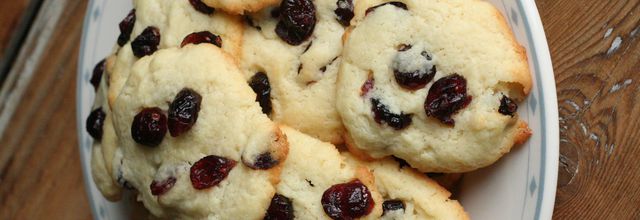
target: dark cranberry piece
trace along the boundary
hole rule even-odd
[[[200,32],[195,32],[185,37],[181,44],[181,48],[189,44],[211,43],[219,47],[222,47],[222,40],[219,36],[215,35],[208,31],[204,31]]]
[[[280,161],[274,158],[273,158],[269,152],[268,152],[260,154],[256,157],[254,162],[253,164],[249,164],[243,161],[244,164],[254,169],[266,170],[274,167],[278,165]]]
[[[396,82],[403,88],[411,90],[417,90],[426,86],[428,82],[432,80],[436,73],[436,66],[431,62],[432,58],[426,51],[411,50],[411,46],[406,46],[399,49],[400,50],[394,59],[392,65]],[[419,60],[415,60],[416,53],[419,53]]]
[[[280,6],[280,20],[276,27],[276,34],[287,43],[291,45],[298,45],[300,44],[310,37],[313,32],[316,22],[316,16],[315,14],[316,10],[315,6],[311,0],[283,0]]]
[[[352,0],[339,0],[335,3],[337,4],[337,9],[334,10],[335,15],[336,14],[338,22],[344,26],[349,26],[351,20],[354,16],[354,6]]]
[[[378,8],[389,4],[405,10],[409,10],[408,9],[407,5],[401,2],[394,1],[392,2],[388,2],[380,4],[376,6],[371,7],[366,10],[365,15],[367,15],[371,12]]]
[[[169,191],[175,184],[177,180],[175,177],[169,177],[169,178],[159,182],[154,180],[150,185],[151,193],[152,195],[157,196],[162,195]]]
[[[271,201],[270,205],[264,218],[264,220],[291,220],[295,218],[294,214],[293,207],[292,203],[290,199],[284,196],[279,194],[275,194]]]
[[[214,13],[215,9],[206,5],[200,0],[189,0],[190,4],[198,11],[205,14],[210,14]]]
[[[87,119],[86,124],[86,129],[89,134],[96,140],[101,140],[103,133],[103,127],[104,121],[106,117],[106,113],[101,109],[103,108],[98,108],[91,112]]]
[[[190,130],[197,120],[200,109],[202,98],[200,94],[195,91],[191,89],[185,88],[180,91],[176,96],[173,102],[169,105],[168,122],[168,128],[170,133],[172,137],[176,137]]]
[[[280,17],[280,9],[279,7],[275,7],[271,10],[270,14],[272,18],[276,18],[276,19]]]
[[[360,96],[363,97],[368,94],[368,92],[374,88],[375,82],[375,81],[372,74],[369,74],[368,78],[363,84],[361,87],[361,89]]]
[[[400,200],[388,200],[383,202],[383,216],[389,211],[400,210],[404,210],[405,208],[405,203]]]
[[[271,91],[270,83],[267,75],[262,72],[257,72],[250,80],[249,85],[257,95],[256,100],[262,108],[262,112],[268,115],[272,112],[272,104],[270,95]]]
[[[405,128],[412,123],[412,118],[413,114],[405,114],[401,112],[400,114],[395,114],[390,111],[388,107],[379,100],[375,98],[371,98],[372,106],[372,110],[374,113],[374,118],[377,123],[382,124],[384,123],[396,130],[400,130]]]
[[[499,113],[513,117],[517,111],[518,107],[518,106],[513,100],[508,97],[503,95],[503,96],[501,99],[501,103],[499,109]]]
[[[135,116],[131,128],[131,133],[132,137],[137,143],[148,146],[153,147],[158,146],[162,141],[167,131],[167,118],[162,111],[162,110],[156,107],[157,108],[145,108],[139,113]]]
[[[355,180],[348,183],[334,185],[325,191],[322,197],[321,202],[325,213],[333,219],[355,219],[369,214],[375,205],[370,192],[367,187],[358,180]]]
[[[123,46],[130,40],[130,36],[133,30],[134,25],[136,20],[136,10],[132,9],[129,13],[119,24],[120,34],[118,38],[117,42],[119,46]]]
[[[90,82],[93,86],[95,91],[97,91],[98,88],[103,74],[105,70],[105,61],[104,59],[101,61],[94,67],[93,72],[91,77]]]
[[[200,190],[212,187],[218,185],[221,181],[225,179],[229,173],[234,167],[236,165],[236,161],[212,155],[205,157],[194,163],[190,169],[190,177],[193,188]]]
[[[133,40],[131,44],[132,50],[135,56],[140,58],[149,55],[153,54],[158,48],[160,41],[160,33],[158,28],[154,27],[147,27],[140,35]]]
[[[466,79],[458,74],[454,74],[449,76],[441,78],[434,83],[429,90],[424,106],[427,115],[437,118],[443,123],[449,125],[455,125],[455,121],[450,117],[461,109],[467,106],[471,102],[472,97],[467,95]]]

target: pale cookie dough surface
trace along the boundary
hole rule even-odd
[[[226,11],[233,14],[243,14],[249,12],[255,12],[268,6],[276,4],[280,2],[280,0],[203,0],[204,3],[214,8]]]
[[[349,182],[355,179],[358,179],[365,184],[371,193],[375,203],[373,210],[367,215],[360,219],[378,219],[382,214],[382,200],[375,186],[375,180],[369,171],[361,166],[348,164],[333,145],[313,138],[305,134],[299,132],[291,128],[285,127],[283,130],[290,144],[289,156],[284,164],[281,176],[281,181],[277,187],[277,193],[290,199],[292,203],[294,212],[296,219],[330,219],[328,215],[324,212],[321,201],[323,193],[329,188],[334,185]]]
[[[138,191],[138,197],[155,217],[173,219],[261,219],[274,194],[282,164],[288,151],[288,143],[278,127],[265,116],[255,101],[255,95],[246,83],[232,57],[209,43],[178,48],[159,50],[153,55],[142,58],[134,65],[129,79],[114,104],[114,122],[122,151],[122,170],[123,180]],[[134,116],[144,108],[157,107],[166,112],[177,93],[186,87],[197,92],[202,98],[199,116],[191,129],[177,137],[173,137],[167,132],[159,146],[151,147],[138,144],[132,137],[131,129]],[[206,189],[196,190],[190,178],[190,167],[197,161],[209,155],[222,157],[238,162],[218,185]],[[270,169],[258,170],[248,167],[245,163],[251,163],[258,153],[269,153],[273,159],[280,161],[279,165]],[[175,185],[164,194],[157,196],[151,194],[150,185],[154,179],[160,181],[173,176],[176,180]]]
[[[402,166],[397,162],[391,159],[384,159],[373,162],[366,162],[358,159],[347,153],[342,154],[350,164],[368,167],[375,177],[376,186],[385,201],[400,203],[404,204],[404,209],[386,210],[381,218],[385,220],[437,220],[442,219],[453,220],[457,219],[462,220],[470,219],[458,201],[450,199],[451,193],[423,174],[407,166]]]
[[[109,103],[112,105],[130,74],[131,68],[138,59],[132,52],[131,43],[134,39],[142,33],[144,29],[150,26],[158,28],[160,33],[160,42],[158,49],[179,47],[186,36],[195,32],[208,31],[221,37],[223,50],[234,56],[239,55],[242,39],[242,22],[239,17],[230,15],[221,11],[217,11],[210,15],[197,11],[189,2],[189,0],[134,0],[134,9],[136,9],[136,20],[129,41],[117,50],[113,70],[110,75],[109,96]]]
[[[347,35],[337,85],[337,108],[348,131],[347,140],[348,148],[362,157],[382,158],[391,155],[401,158],[422,172],[466,172],[490,165],[510,150],[514,144],[524,142],[530,134],[527,124],[516,115],[512,117],[497,112],[504,94],[517,102],[524,100],[531,87],[531,80],[524,49],[516,43],[501,14],[490,3],[474,0],[402,0],[408,10],[389,4],[377,8],[365,16],[366,9],[384,2],[377,0],[362,0],[356,6],[356,14],[351,31]],[[427,116],[424,106],[427,94],[433,82],[455,73],[460,75],[467,80],[467,92],[472,98],[470,104],[452,115],[456,125],[446,125],[436,118]],[[402,88],[395,80],[393,66],[398,58],[406,64],[405,70],[434,65],[438,68],[435,76],[424,88],[413,90]],[[404,128],[397,130],[384,123],[378,123],[374,120],[371,98],[378,99],[387,106],[389,111],[396,114],[413,114],[411,124]],[[412,56],[396,56],[402,44],[425,51],[433,58],[430,62],[411,61]],[[363,86],[369,78],[373,78],[373,87],[363,94]]]
[[[336,144],[343,143],[342,135],[345,129],[335,108],[335,87],[338,70],[341,60],[342,44],[341,39],[345,29],[337,20],[334,11],[337,7],[336,0],[314,0],[317,21],[312,35],[298,46],[289,45],[276,34],[275,29],[278,19],[272,16],[273,7],[264,9],[259,12],[249,15],[247,19],[251,25],[246,25],[244,40],[240,62],[247,80],[259,72],[267,74],[271,87],[271,98],[273,109],[270,115],[273,120],[285,124],[321,140]]]

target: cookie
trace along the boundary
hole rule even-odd
[[[524,48],[517,44],[499,11],[487,2],[455,0],[442,1],[430,0],[406,0],[391,2],[376,0],[362,0],[355,7],[355,17],[346,39],[337,85],[337,108],[348,132],[346,143],[351,151],[363,158],[381,158],[392,155],[405,160],[412,166],[423,172],[466,172],[490,165],[511,149],[513,145],[526,141],[530,135],[529,127],[517,114],[517,104],[525,99],[531,88],[531,78]]]
[[[212,12],[207,10],[195,1],[187,0],[134,0],[134,9],[122,21],[119,26],[121,31],[118,41],[117,55],[112,72],[109,77],[109,103],[112,105],[127,79],[133,63],[143,56],[149,55],[159,49],[179,47],[185,44],[210,43],[219,45],[227,52],[235,56],[239,55],[242,39],[242,22],[240,18],[218,11]]]
[[[280,6],[267,8],[255,13],[245,16],[246,26],[240,62],[247,79],[257,93],[263,111],[275,121],[285,124],[321,140],[337,144],[342,143],[343,126],[335,106],[335,87],[338,69],[341,62],[342,45],[341,40],[345,27],[341,22],[348,24],[349,19],[338,16],[352,12],[353,4],[344,0],[284,0]]]
[[[393,219],[446,219],[450,220],[459,219],[470,219],[458,201],[450,199],[451,193],[423,174],[407,166],[403,166],[392,159],[385,159],[372,162],[366,162],[358,159],[347,153],[342,154],[350,164],[357,166],[366,166],[374,174],[376,186],[384,200],[383,205],[383,214],[380,219],[390,220]]]
[[[273,199],[264,219],[303,219],[363,219],[377,219],[382,213],[382,199],[377,191],[375,181],[371,173],[364,167],[347,163],[333,145],[318,140],[288,127],[284,127],[283,130],[290,144],[290,149],[288,157],[284,164],[281,176],[281,181],[277,187],[277,194]],[[352,201],[352,206],[338,206],[335,199],[336,192],[345,192],[345,196],[352,196],[359,199]],[[347,189],[360,188],[366,189],[360,192],[354,192]],[[348,212],[351,208],[355,212]]]
[[[112,201],[120,200],[122,191],[113,176],[113,157],[117,144],[117,137],[114,130],[112,120],[112,114],[106,100],[107,87],[106,80],[107,62],[108,64],[109,57],[95,66],[91,82],[96,90],[96,94],[92,110],[86,122],[86,127],[87,131],[94,140],[92,145],[91,166],[92,176],[97,187],[104,197]]]
[[[113,106],[114,122],[121,152],[121,164],[122,182],[139,192],[138,197],[155,217],[181,219],[257,219],[262,217],[275,193],[275,186],[278,182],[282,164],[288,152],[288,142],[279,128],[264,115],[255,100],[255,94],[245,82],[233,58],[213,44],[198,44],[178,48],[162,49],[142,58],[134,64],[130,76]]]
[[[237,14],[241,15],[250,12],[255,12],[268,6],[274,5],[280,2],[279,0],[200,0],[207,5],[212,7],[218,9],[228,12],[232,14]],[[197,0],[190,0],[193,1],[199,1]]]

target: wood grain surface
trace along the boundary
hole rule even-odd
[[[595,0],[538,0],[537,4],[544,24],[554,65],[559,100],[561,151],[558,187],[554,219],[640,219],[640,191],[636,185],[640,180],[640,107],[636,104],[640,98],[640,0],[599,1]],[[64,10],[56,12],[54,7],[42,7],[38,13],[40,21],[58,14],[53,30],[43,46],[35,46],[43,40],[33,36],[22,45],[22,52],[2,86],[0,94],[0,128],[0,149],[0,219],[90,219],[91,215],[83,184],[78,151],[75,122],[75,78],[82,23],[87,1],[57,0],[45,0],[45,5],[52,2],[63,6]],[[0,5],[0,46],[13,27],[4,25],[14,23],[19,10],[25,1],[3,1]],[[45,51],[40,55],[32,52]]]

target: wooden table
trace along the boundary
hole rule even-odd
[[[537,2],[545,28],[553,60],[559,99],[561,151],[557,197],[554,219],[640,219],[640,105],[636,105],[640,98],[640,0],[538,0]],[[91,214],[84,188],[79,158],[75,121],[75,81],[82,22],[88,1],[68,0],[14,0],[0,2],[0,68],[2,86],[0,93],[0,219],[91,219]]]

